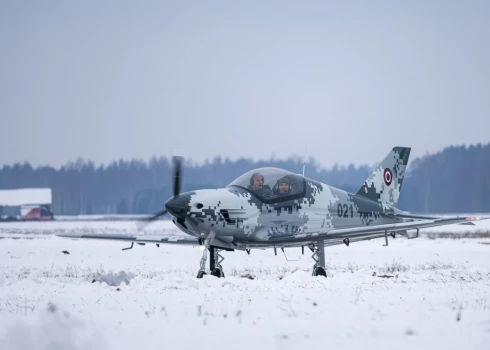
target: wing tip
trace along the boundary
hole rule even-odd
[[[466,221],[471,222],[476,221],[480,221],[490,219],[490,217],[486,216],[471,216],[466,218]]]

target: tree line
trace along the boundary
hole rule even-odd
[[[58,169],[48,166],[34,168],[28,163],[18,163],[11,165],[4,165],[0,170],[0,189],[48,187],[52,189],[53,199],[51,210],[57,215],[122,214],[150,214],[162,209],[166,201],[172,194],[172,160],[164,157],[154,157],[148,161],[136,160],[120,160],[107,165],[95,166],[93,162],[81,159],[67,164]],[[403,210],[422,213],[490,212],[490,145],[479,145],[472,146],[451,146],[436,154],[426,156],[410,161],[403,187],[398,207]],[[266,167],[278,167],[297,173],[302,173],[304,163],[298,158],[283,160],[276,159],[256,161],[245,159],[232,160],[218,156],[199,165],[193,164],[189,161],[184,164],[183,171],[182,192],[203,188],[216,188],[225,186],[242,174],[255,168]],[[351,192],[355,192],[372,171],[373,166],[363,165],[335,166],[330,169],[323,169],[311,157],[305,165],[307,177],[321,181]]]

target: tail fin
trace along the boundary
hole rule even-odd
[[[411,148],[401,147],[394,147],[388,155],[373,172],[355,194],[380,203],[384,209],[387,209],[395,207],[399,198],[407,164],[410,154]]]

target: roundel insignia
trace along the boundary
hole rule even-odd
[[[387,186],[391,186],[390,185],[392,182],[392,173],[391,169],[387,168],[384,171],[384,181]]]

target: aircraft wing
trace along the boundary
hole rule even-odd
[[[417,220],[410,221],[399,223],[350,228],[344,229],[334,229],[327,232],[325,236],[328,237],[334,237],[332,236],[343,237],[356,236],[360,235],[385,233],[385,230],[389,232],[418,229],[448,225],[453,224],[463,224],[472,225],[476,221],[490,219],[490,217],[445,217],[443,218],[436,218]]]
[[[66,238],[81,239],[89,239],[106,240],[123,241],[139,243],[162,244],[194,245],[199,245],[198,240],[195,238],[190,236],[188,237],[176,235],[142,235],[120,234],[109,234],[106,233],[102,234],[58,234],[57,236]]]
[[[135,235],[129,234],[94,233],[96,234],[57,234],[58,237],[77,239],[89,239],[102,240],[123,241],[135,243],[142,245],[147,244],[172,244],[177,245],[200,246],[198,239],[191,236],[173,235],[157,235],[137,234]],[[212,245],[223,249],[232,250],[237,249],[237,247],[228,242],[218,238],[214,238],[212,241]]]
[[[415,220],[406,222],[390,224],[367,226],[339,229],[332,229],[326,232],[310,234],[301,234],[290,237],[279,237],[276,239],[272,238],[268,242],[272,245],[292,243],[310,242],[314,242],[319,239],[324,239],[327,246],[330,240],[333,246],[335,243],[333,242],[348,238],[352,243],[356,237],[359,240],[364,240],[383,237],[386,230],[389,233],[417,229],[454,224],[459,224],[474,225],[475,221],[490,219],[490,217],[448,217],[442,218],[438,218]]]
[[[221,247],[225,249],[238,249],[246,247],[253,248],[265,248],[279,246],[298,246],[308,242],[314,242],[320,239],[324,239],[325,246],[341,244],[344,244],[343,240],[348,237],[350,242],[362,241],[384,237],[385,230],[389,233],[395,232],[454,224],[467,224],[474,225],[475,221],[490,219],[490,217],[448,217],[444,218],[439,218],[416,220],[406,222],[391,224],[358,227],[342,229],[333,229],[323,233],[297,235],[290,237],[285,237],[273,238],[265,242],[257,242],[246,244],[242,247],[232,246],[231,243],[214,238],[213,245]],[[151,235],[109,234],[105,233],[103,234],[60,234],[56,236],[61,237],[79,239],[92,239],[122,241],[133,242],[139,244],[164,244],[193,245],[197,246],[200,244],[196,238],[177,235]]]

